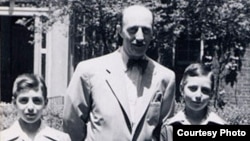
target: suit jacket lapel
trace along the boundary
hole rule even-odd
[[[120,104],[128,116],[129,118],[130,116],[130,114],[129,107],[126,94],[126,90],[124,86],[124,83],[121,83],[125,81],[121,81],[121,77],[120,79],[117,79],[110,77],[106,80],[106,82],[110,88],[112,92],[117,99]]]
[[[121,66],[122,64],[121,56],[118,56],[121,54],[117,52],[115,52],[113,57],[109,58],[112,59],[109,61],[113,61],[107,68],[106,70],[108,74],[107,75],[106,82],[108,86],[111,90],[114,95],[118,101],[123,111],[126,115],[130,123],[131,116],[130,115],[129,104],[127,98],[126,92],[126,88],[124,87],[125,81],[124,75],[123,71],[124,71]],[[130,125],[131,127],[131,122]]]

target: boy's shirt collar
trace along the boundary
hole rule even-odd
[[[31,141],[24,131],[22,130],[20,125],[18,121],[15,121],[13,125],[8,129],[7,128],[5,132],[2,132],[1,136],[4,138],[3,141]],[[55,132],[50,132],[49,127],[44,123],[46,122],[42,121],[37,133],[36,132],[35,141],[54,141],[59,140],[55,137],[57,136],[52,134]]]
[[[191,124],[186,117],[184,110],[180,111],[173,117],[171,118],[167,121],[167,125],[168,124],[172,125],[175,124],[190,125],[191,125]],[[208,114],[206,118],[202,123],[201,125],[215,124],[219,125],[223,125],[227,124],[226,121],[225,121],[218,116],[218,115],[211,111],[210,111],[206,114]]]

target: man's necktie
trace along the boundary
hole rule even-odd
[[[129,59],[127,63],[127,69],[130,70],[134,67],[138,67],[139,71],[140,69],[141,74],[145,74],[144,73],[147,67],[148,61],[149,60],[143,59]]]

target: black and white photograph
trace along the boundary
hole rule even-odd
[[[232,137],[244,141],[250,136],[250,17],[250,0],[98,0],[0,0],[0,123],[0,141],[47,141],[173,141],[187,139],[194,140],[223,140]]]

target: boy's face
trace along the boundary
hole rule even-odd
[[[27,123],[34,123],[40,119],[41,118],[43,109],[46,107],[46,102],[43,96],[41,91],[27,90],[29,91],[25,91],[19,94],[15,100],[14,106],[15,105],[18,111],[18,113],[21,119]]]
[[[187,77],[185,87],[184,85],[183,91],[182,93],[185,101],[186,107],[192,110],[197,111],[203,110],[208,104],[209,101],[212,94],[212,90],[211,83],[212,83],[209,77],[207,76],[200,76],[198,77]]]

